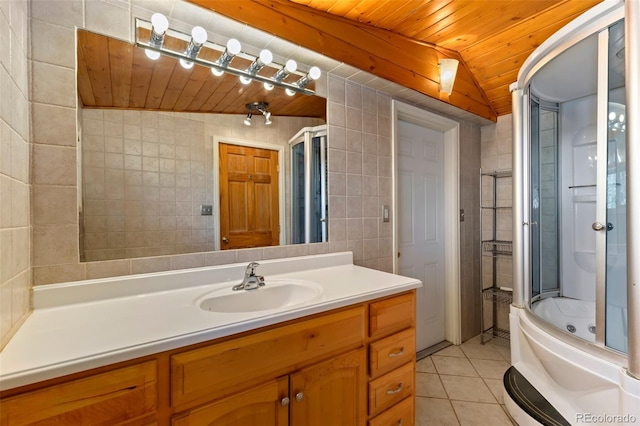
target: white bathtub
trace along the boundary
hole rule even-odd
[[[640,381],[628,375],[624,367],[625,359],[621,356],[611,356],[609,352],[581,339],[574,338],[551,327],[528,310],[511,306],[510,311],[511,343],[512,364],[563,416],[571,424],[640,424]],[[505,392],[504,396],[506,408],[519,425],[537,424],[521,410]],[[557,303],[547,302],[548,306],[539,308],[545,315],[558,308]]]
[[[542,319],[564,331],[568,332],[588,341],[594,342],[596,329],[595,322],[595,302],[585,301],[561,297],[551,297],[539,301],[533,304],[532,311]]]

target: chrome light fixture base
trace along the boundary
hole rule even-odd
[[[250,67],[247,71],[230,66],[230,61],[210,61],[197,57],[190,57],[184,52],[175,51],[170,49],[165,46],[166,43],[160,44],[149,39],[148,35],[144,37],[140,35],[140,29],[148,30],[153,33],[151,22],[138,18],[135,19],[136,30],[135,39],[136,37],[135,45],[141,48],[180,60],[188,61],[198,65],[210,68],[210,69],[263,83],[269,86],[275,86],[284,89],[289,89],[294,92],[307,95],[314,95],[315,91],[307,88],[299,84],[282,81],[283,76],[279,75],[280,79],[274,77],[266,77],[258,74]],[[169,29],[167,29],[164,36],[178,39],[190,43],[192,39],[192,35]],[[200,47],[209,49],[220,52],[222,58],[224,55],[227,47],[206,41]],[[236,56],[258,63],[260,58],[248,54],[244,52],[239,52]],[[276,63],[263,64],[277,71],[286,67]],[[301,80],[307,75],[296,70],[289,73],[297,75]]]

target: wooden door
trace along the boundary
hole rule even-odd
[[[359,349],[323,362],[310,366],[291,376],[291,425],[317,426],[338,425],[350,425],[357,426],[366,424],[367,399],[366,392],[367,387],[366,366],[366,349]]]
[[[228,426],[288,426],[288,414],[289,408],[287,403],[283,404],[282,400],[288,396],[288,377],[283,377],[239,393],[205,406],[194,409],[174,417],[171,422],[172,426],[198,426],[205,425]]]
[[[279,244],[279,232],[278,155],[277,151],[219,143],[220,183],[220,249],[234,249],[254,247],[274,246]]]

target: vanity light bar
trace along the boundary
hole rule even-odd
[[[315,92],[297,83],[290,83],[282,81],[288,74],[294,74],[303,79],[308,75],[298,71],[289,64],[283,66],[275,63],[266,64],[260,57],[256,57],[240,51],[236,54],[230,54],[228,46],[223,46],[204,40],[198,48],[205,47],[220,52],[221,56],[217,61],[211,61],[192,56],[194,52],[180,52],[169,49],[162,44],[155,43],[147,37],[143,40],[139,33],[140,28],[153,32],[151,22],[136,17],[136,40],[135,45],[146,50],[187,62],[210,68],[218,74],[223,72],[240,77],[246,81],[246,79],[264,83],[265,87],[276,86],[285,89],[289,92],[294,92],[313,96]],[[272,67],[279,70],[273,77],[267,77],[257,74],[257,66],[251,66],[246,70],[237,69],[229,65],[235,55],[250,60],[253,64]],[[192,42],[192,35],[173,30],[167,28],[163,37],[172,37],[190,43]],[[289,71],[286,75],[282,75],[281,70]]]

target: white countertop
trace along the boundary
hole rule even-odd
[[[308,280],[320,284],[323,290],[318,297],[296,306],[265,311],[237,313],[217,313],[201,309],[196,302],[206,293],[240,283],[247,263],[43,286],[34,288],[34,311],[0,354],[0,390],[3,390],[209,340],[417,288],[421,281],[352,265],[352,256],[349,252],[295,258],[261,261],[256,273],[265,277],[265,281],[284,279]]]

